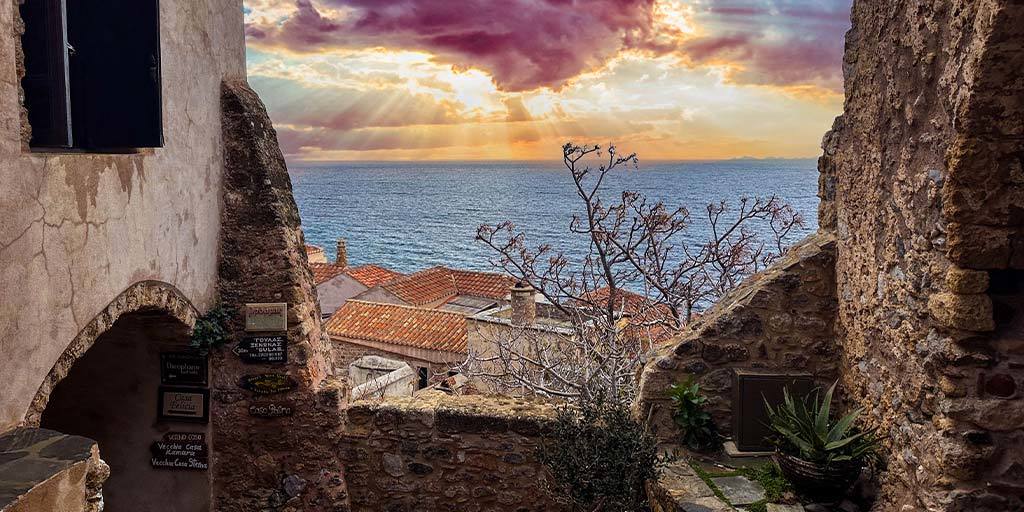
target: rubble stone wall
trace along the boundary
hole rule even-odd
[[[292,196],[290,178],[270,120],[260,99],[243,80],[224,82],[221,95],[224,150],[224,181],[218,289],[223,306],[235,313],[228,347],[211,351],[212,384],[211,401],[214,452],[211,466],[216,511],[284,510],[342,510],[346,505],[340,465],[330,448],[341,422],[339,406],[341,393],[331,380],[330,341],[323,335],[312,275],[308,265],[297,207]],[[246,365],[230,349],[244,335],[243,314],[245,303],[287,302],[288,363],[284,365]],[[239,386],[241,376],[266,373],[284,374],[295,382],[295,389],[260,398]],[[252,417],[248,407],[256,402],[282,404],[292,409],[293,415],[274,418]]]
[[[420,510],[424,511],[457,510],[553,511],[562,510],[546,493],[544,470],[536,458],[539,436],[544,425],[553,415],[552,408],[509,399],[473,396],[450,397],[437,392],[406,399],[390,398],[382,402],[356,402],[347,408],[347,427],[339,446],[339,453],[346,466],[346,480],[353,512]]]
[[[866,408],[870,424],[880,429],[887,470],[883,475],[878,510],[1024,510],[1024,400],[1017,388],[1024,383],[1021,270],[1024,266],[1024,147],[1024,3],[1012,0],[912,0],[900,2],[855,1],[844,61],[846,98],[844,113],[826,137],[820,165],[821,228],[837,235],[838,330],[846,394]]]
[[[801,241],[764,271],[750,277],[707,312],[684,334],[660,347],[644,370],[641,378],[639,408],[643,417],[650,418],[652,429],[662,442],[678,441],[679,431],[671,418],[671,403],[667,393],[670,386],[693,377],[709,400],[707,406],[722,433],[731,430],[733,376],[736,370],[762,370],[783,373],[810,374],[824,384],[838,376],[838,362],[833,326],[836,310],[834,265],[835,257],[835,241],[828,233],[819,233]]]

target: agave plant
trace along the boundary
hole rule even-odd
[[[837,383],[833,383],[822,398],[816,393],[811,397],[795,400],[785,388],[783,403],[776,408],[765,402],[770,421],[769,427],[777,436],[776,442],[780,450],[809,462],[825,466],[834,463],[862,462],[873,457],[877,444],[873,430],[861,430],[856,423],[864,409],[856,408],[834,422],[831,416],[832,397]]]

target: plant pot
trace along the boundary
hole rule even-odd
[[[841,499],[859,476],[863,467],[862,461],[854,461],[834,462],[828,465],[813,463],[785,453],[776,452],[774,458],[782,473],[798,492],[812,498],[820,499],[824,501],[837,501]]]

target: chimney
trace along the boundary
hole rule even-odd
[[[528,284],[523,282],[518,282],[510,289],[511,305],[511,322],[515,325],[523,326],[535,324],[536,319],[536,292],[534,288]]]
[[[337,251],[335,263],[336,266],[347,267],[348,263],[347,254],[347,246],[345,238],[338,238],[336,248]]]

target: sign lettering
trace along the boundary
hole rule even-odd
[[[160,353],[161,371],[161,383],[167,385],[186,385],[203,386],[207,385],[207,358],[201,354],[188,352]]]
[[[267,418],[275,418],[292,416],[294,412],[294,408],[290,404],[280,403],[257,403],[249,406],[249,415],[254,417]]]
[[[151,466],[155,468],[193,470],[207,470],[209,466],[209,450],[205,440],[205,433],[170,432],[164,435],[163,440],[154,442],[151,446]]]
[[[160,386],[158,393],[158,419],[162,421],[181,421],[207,423],[209,418],[209,391],[205,389]]]
[[[245,375],[241,377],[239,384],[241,388],[248,390],[258,395],[268,395],[288,392],[293,390],[297,384],[288,374],[268,373],[265,374],[249,375]]]
[[[245,330],[249,332],[282,332],[287,330],[287,311],[288,307],[287,303],[251,303],[246,305]]]
[[[277,364],[287,362],[287,335],[271,335],[267,336],[248,336],[243,339],[233,351],[240,356],[243,362],[250,364]]]

